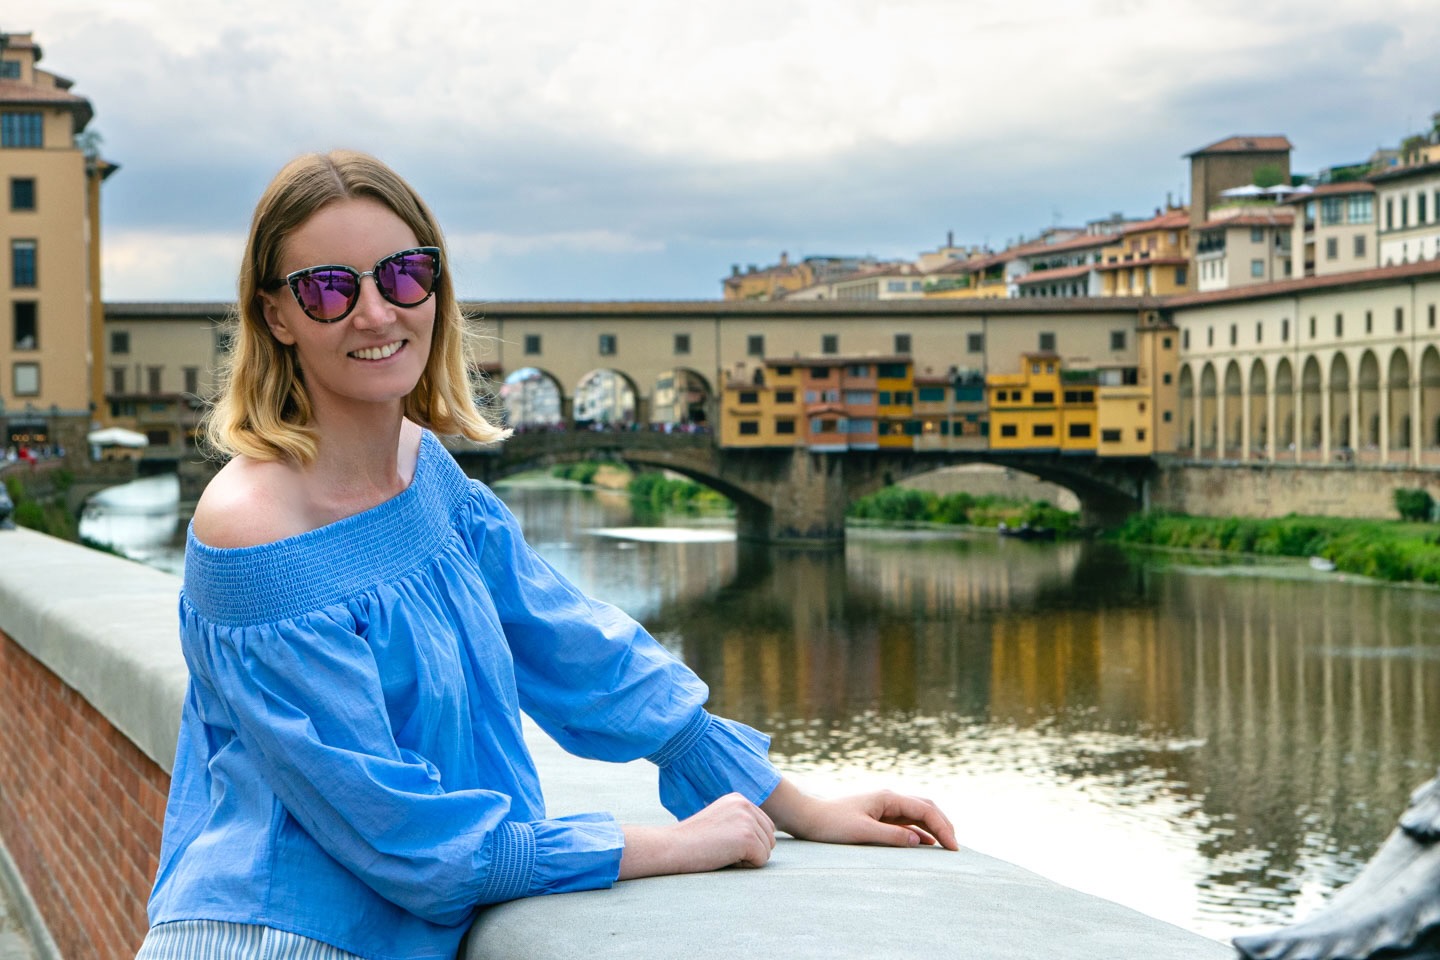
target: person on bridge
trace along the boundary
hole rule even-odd
[[[282,169],[258,201],[241,268],[233,353],[206,430],[214,448],[232,457],[204,491],[190,528],[178,617],[190,676],[142,958],[452,958],[479,906],[532,895],[606,887],[620,879],[766,864],[779,829],[804,840],[958,848],[950,821],[929,801],[884,791],[831,800],[806,795],[770,765],[765,735],[706,712],[707,686],[625,613],[580,593],[527,545],[512,514],[487,487],[465,476],[435,434],[495,443],[506,435],[475,407],[468,380],[466,331],[437,222],[413,189],[383,163],[361,153],[300,156]],[[549,818],[522,731],[522,710],[571,753],[616,762],[646,757],[659,766],[660,798],[678,823],[621,827],[606,813]]]

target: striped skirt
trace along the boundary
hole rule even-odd
[[[151,928],[135,960],[363,960],[356,955],[317,940],[263,926],[211,920],[191,920],[163,923]]]

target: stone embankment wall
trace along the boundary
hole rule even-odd
[[[177,577],[25,530],[0,532],[0,879],[21,891],[21,914],[33,917],[43,954],[66,960],[130,960],[144,937],[146,900],[156,868],[163,803],[187,679],[176,631]],[[852,956],[991,960],[1021,956],[1064,956],[1069,960],[1105,960],[1122,955],[1162,960],[1221,960],[1232,955],[1227,947],[977,853],[833,846],[782,840],[766,868],[630,881],[608,890],[515,901],[481,913],[461,953],[463,960],[507,956],[517,960],[690,958],[706,960],[761,954],[821,960]],[[606,809],[625,822],[666,822],[656,799],[655,769],[644,761],[616,766],[571,758],[531,726],[526,733],[542,776],[551,815]],[[984,827],[961,823],[961,842]]]
[[[1149,490],[1148,508],[1212,517],[1281,517],[1291,513],[1323,516],[1398,519],[1393,497],[1396,488],[1423,488],[1440,500],[1440,471],[1340,465],[1329,466],[1231,462],[1203,463],[1174,461],[1161,463]]]

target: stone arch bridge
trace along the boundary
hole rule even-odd
[[[521,432],[494,449],[458,444],[450,448],[468,475],[490,483],[521,472],[584,459],[614,459],[639,467],[666,468],[721,492],[736,504],[738,537],[749,541],[833,542],[843,540],[845,511],[851,502],[895,482],[944,467],[972,463],[988,463],[1012,468],[1071,489],[1081,501],[1082,520],[1088,525],[1113,525],[1145,505],[1148,483],[1157,468],[1146,458],[1101,458],[1052,454],[1008,454],[983,450],[932,452],[881,449],[822,453],[800,448],[719,448],[709,434],[671,434],[646,430],[594,431]]]

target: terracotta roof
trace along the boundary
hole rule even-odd
[[[1119,237],[1145,231],[1183,228],[1189,226],[1189,211],[1184,209],[1177,209],[1159,215],[1148,220],[1125,227],[1119,233],[1110,237],[1112,243]]]
[[[931,275],[946,274],[964,274],[978,272],[994,265],[1004,263],[1009,257],[1008,253],[1004,254],[991,254],[966,260],[958,260],[940,267],[933,271]]]
[[[1132,268],[1159,265],[1184,265],[1190,261],[1187,257],[1177,256],[1167,257],[1134,258],[1127,261],[1119,261],[1112,263],[1097,264],[1096,269],[1103,271],[1128,269]]]
[[[1032,256],[1044,254],[1053,251],[1066,251],[1107,245],[1115,240],[1113,234],[1095,235],[1088,234],[1053,243],[1037,242],[1020,246],[1008,251],[1008,259],[1013,259],[1018,256]]]
[[[1186,158],[1204,154],[1225,153],[1282,152],[1292,150],[1293,146],[1284,135],[1235,135],[1188,153]]]
[[[1239,214],[1231,217],[1211,219],[1200,225],[1198,229],[1204,230],[1233,227],[1275,226],[1290,226],[1294,220],[1294,212],[1287,209],[1264,213],[1259,212]]]
[[[1168,308],[1195,306],[1231,300],[1264,299],[1272,297],[1289,296],[1301,292],[1336,287],[1376,285],[1409,278],[1440,277],[1440,260],[1432,259],[1413,263],[1366,269],[1317,277],[1294,278],[1262,284],[1254,284],[1230,289],[1180,295],[1162,298],[1160,304]]]
[[[1090,264],[1077,266],[1033,271],[1016,279],[1017,284],[1024,284],[1039,283],[1052,280],[1064,280],[1086,275],[1097,266]]]
[[[1372,182],[1385,182],[1402,179],[1412,176],[1420,176],[1440,173],[1440,161],[1390,169],[1372,175],[1366,179]]]
[[[0,80],[0,103],[11,105],[58,106],[70,108],[75,114],[74,128],[77,132],[83,130],[93,116],[93,111],[87,99],[55,87],[31,85],[17,80]]]
[[[1375,189],[1372,183],[1361,181],[1343,181],[1317,185],[1309,192],[1294,194],[1282,200],[1278,200],[1277,203],[1292,204],[1302,203],[1316,197],[1362,193],[1373,193]]]
[[[888,276],[922,276],[923,272],[913,264],[906,262],[884,264],[837,276],[821,285],[837,284],[855,280]]]

